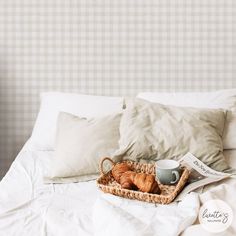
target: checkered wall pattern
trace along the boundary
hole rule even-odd
[[[30,135],[39,107],[39,92],[52,90],[104,95],[134,95],[140,91],[182,91],[211,90],[236,87],[236,65],[236,44],[236,0],[105,0],[14,0],[2,0],[0,4],[0,127],[0,175],[4,175],[20,149]]]

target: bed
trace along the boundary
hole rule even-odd
[[[57,184],[53,183],[49,184],[44,183],[43,177],[50,167],[50,163],[54,154],[54,150],[41,150],[35,146],[35,142],[32,141],[32,136],[27,142],[0,183],[0,235],[22,235],[26,236],[37,235],[54,235],[58,236],[63,235],[94,235],[101,236],[112,235],[116,236],[124,234],[129,235],[184,235],[213,235],[202,228],[198,221],[198,215],[200,204],[211,199],[220,199],[224,201],[232,208],[234,215],[236,214],[235,192],[236,188],[236,179],[231,178],[209,186],[205,186],[203,192],[199,193],[191,193],[181,202],[176,202],[167,206],[157,205],[122,199],[111,195],[102,193],[97,187],[95,181],[84,181],[76,183],[71,183]],[[223,151],[227,161],[231,167],[236,167],[236,150],[228,150]],[[231,226],[221,235],[236,235],[236,217],[234,217]]]
[[[43,170],[48,167],[48,163],[53,152],[49,151],[36,151],[32,148],[30,139],[21,151],[8,172],[0,184],[0,235],[7,235],[72,235],[94,235],[93,228],[93,206],[100,195],[104,195],[98,189],[94,181],[66,184],[44,184],[42,181]],[[226,201],[233,209],[236,215],[235,193],[236,185],[236,180],[232,179],[223,182],[219,185],[209,187],[203,194],[200,194],[200,199],[204,200],[212,198],[219,198]],[[181,235],[209,235],[196,221],[194,225],[188,227]],[[236,167],[236,151],[226,151],[225,153],[228,160],[231,165]],[[234,217],[234,222],[224,235],[236,235],[236,220]]]

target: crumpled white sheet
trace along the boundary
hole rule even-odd
[[[160,206],[156,207],[152,204],[138,202],[120,199],[111,195],[106,195],[97,189],[94,181],[81,183],[63,184],[43,184],[42,179],[43,170],[48,168],[51,157],[53,153],[45,151],[36,151],[26,146],[15,160],[7,174],[0,183],[0,236],[82,236],[100,235],[105,230],[110,231],[109,236],[116,235],[116,232],[123,233],[126,235],[162,235],[159,233],[165,231],[164,235],[168,235],[180,232],[188,225],[192,223],[195,216],[195,211],[198,205],[195,196],[191,194],[182,203],[165,206]],[[236,180],[235,185],[231,184],[221,185],[212,188],[209,194],[215,194],[223,192],[229,193],[221,196],[223,200],[232,202],[235,206],[235,198]],[[199,225],[189,226],[182,235],[193,235],[193,230],[199,236],[199,232],[203,235]],[[236,235],[236,228],[233,226],[229,235]],[[121,224],[123,229],[116,230]]]
[[[53,152],[32,151],[26,149],[20,153],[5,176],[0,183],[0,235],[3,236],[47,236],[57,236],[64,235],[69,236],[88,235],[92,235],[93,232],[91,227],[92,223],[92,207],[99,193],[94,181],[61,185],[43,184],[42,179],[42,170],[47,168]]]
[[[193,224],[197,217],[199,208],[199,200],[197,194],[191,193],[185,197],[183,201],[179,203],[173,203],[169,205],[157,205],[130,200],[106,194],[99,196],[94,206],[93,213],[93,218],[94,236],[118,236],[122,235],[137,236],[173,236],[177,235],[190,225]]]

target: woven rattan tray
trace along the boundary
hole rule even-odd
[[[187,181],[189,176],[189,169],[182,167],[181,170],[181,177],[176,185],[164,185],[159,182],[158,183],[161,190],[161,194],[155,194],[145,193],[138,191],[125,189],[121,188],[120,184],[116,182],[112,175],[111,170],[105,173],[103,169],[104,161],[110,161],[113,165],[115,164],[110,158],[106,157],[101,160],[100,164],[100,168],[101,176],[97,180],[97,185],[103,192],[108,193],[130,199],[134,199],[151,203],[168,204],[172,202],[179,193],[180,193]],[[130,161],[124,161],[136,172],[140,173],[144,173],[151,174],[155,175],[155,164],[148,164]]]

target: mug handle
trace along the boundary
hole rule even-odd
[[[174,184],[179,180],[180,176],[178,171],[173,170],[172,173],[173,174],[175,175],[175,180],[170,182],[172,184]]]

